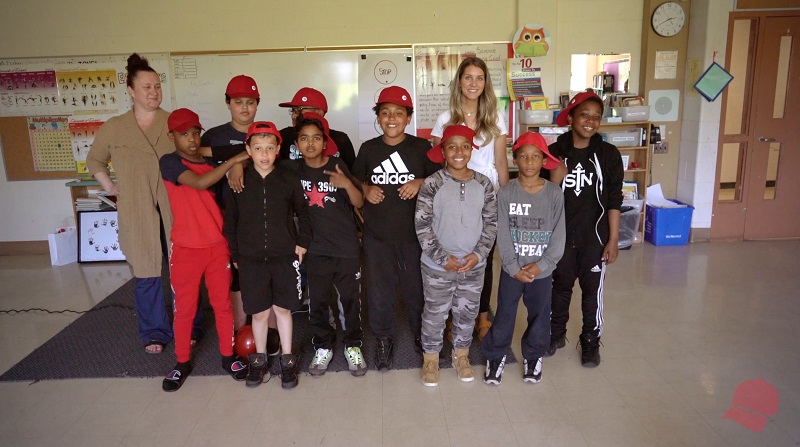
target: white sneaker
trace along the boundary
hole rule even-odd
[[[364,357],[361,351],[360,347],[350,347],[344,349],[345,356],[348,362],[350,372],[354,376],[360,377],[366,374],[367,370],[367,366],[365,362]]]
[[[309,374],[313,376],[319,376],[324,375],[327,369],[332,358],[333,354],[332,350],[320,348],[316,350],[314,357],[310,365],[309,370]]]

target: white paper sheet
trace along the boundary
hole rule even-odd
[[[652,207],[667,208],[685,208],[686,205],[676,203],[666,199],[664,196],[660,183],[647,187],[646,201],[647,205]]]

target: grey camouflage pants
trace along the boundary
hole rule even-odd
[[[457,348],[466,348],[470,347],[475,322],[479,309],[481,291],[483,287],[485,270],[481,266],[465,273],[458,273],[435,270],[422,263],[421,269],[425,302],[422,317],[422,330],[421,339],[424,352],[429,353],[439,353],[443,346],[443,333],[448,315],[452,309],[453,321],[453,345]]]

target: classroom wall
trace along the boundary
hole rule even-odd
[[[4,10],[0,20],[0,58],[111,54],[138,52],[204,51],[303,47],[429,43],[509,41],[519,24],[540,23],[550,30],[554,43],[551,53],[542,59],[544,92],[550,97],[569,89],[570,57],[573,53],[630,53],[632,58],[631,91],[638,89],[642,10],[641,0],[498,0],[494,1],[408,0],[400,7],[389,10],[386,5],[365,0],[282,2],[239,1],[237,11],[232,10],[229,3],[206,0],[162,2],[143,0],[133,3],[87,0],[79,3],[30,0]],[[6,182],[3,165],[0,177],[0,202],[4,206],[0,218],[0,242],[42,240],[56,227],[73,220],[69,192],[62,181]]]

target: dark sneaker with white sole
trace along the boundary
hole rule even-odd
[[[506,360],[506,356],[501,357],[503,358],[492,360],[487,360],[486,365],[484,376],[484,383],[492,385],[499,385],[502,379],[502,375],[504,368]]]
[[[295,387],[298,385],[297,362],[297,356],[290,354],[284,354],[280,356],[281,378],[281,386],[285,389],[290,389]]]
[[[246,387],[258,387],[260,384],[269,380],[270,376],[268,371],[267,358],[266,354],[262,353],[257,353],[248,355],[248,372],[246,376]]]
[[[523,381],[530,383],[537,383],[541,381],[542,375],[542,357],[537,359],[533,360],[524,359],[523,370]]]

